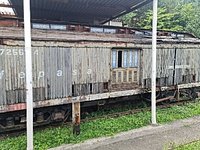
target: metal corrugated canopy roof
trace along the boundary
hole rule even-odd
[[[111,20],[121,15],[129,12],[143,6],[144,5],[152,1],[153,0],[31,0],[31,7],[32,19],[44,20],[51,21],[64,21],[72,23],[78,23],[97,24],[101,24]],[[10,0],[11,4],[14,9],[16,14],[18,18],[23,18],[23,0]]]

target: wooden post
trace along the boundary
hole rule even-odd
[[[80,119],[81,121],[80,117],[81,119],[80,110],[80,102],[75,102],[77,103],[72,103],[72,116],[73,130],[73,134],[78,135],[80,134]]]
[[[176,98],[175,96],[177,102],[178,101],[180,100],[180,93],[178,85],[177,84],[175,90],[176,88]]]

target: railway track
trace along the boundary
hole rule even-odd
[[[146,111],[150,111],[152,109],[149,107],[145,107],[147,108],[142,108],[134,109],[126,111],[113,113],[100,116],[96,117],[91,117],[83,119],[80,121],[83,122],[92,121],[98,119],[114,118],[126,115],[136,114],[137,113]],[[162,109],[169,108],[173,106],[179,106],[187,104],[185,103],[189,103],[192,101],[190,100],[186,101],[181,101],[168,104],[162,105],[158,105],[157,108]]]
[[[144,108],[137,108],[124,111],[115,112],[113,113],[109,113],[102,115],[98,115],[94,117],[88,116],[85,117],[81,119],[82,124],[84,122],[86,122],[93,121],[98,119],[102,119],[115,118],[122,116],[134,114],[141,112],[150,111],[151,109],[151,107],[146,107]],[[35,131],[40,131],[49,128],[53,128],[61,126],[61,125],[72,126],[72,123],[70,122],[58,122],[56,123],[46,124],[38,126],[35,126]],[[21,128],[21,129],[10,131],[4,133],[0,133],[0,139],[4,139],[8,137],[14,137],[25,134],[25,128]],[[183,101],[176,102],[165,104],[158,104],[157,107],[159,109],[164,109],[169,108],[173,106],[179,106],[184,105],[188,103],[193,103],[194,101],[189,100],[185,100]]]

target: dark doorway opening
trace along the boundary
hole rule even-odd
[[[121,68],[122,66],[122,51],[118,51],[118,68]]]

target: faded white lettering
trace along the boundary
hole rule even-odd
[[[2,79],[4,74],[4,70],[0,71],[0,79]]]
[[[38,55],[39,54],[38,50],[35,50],[34,53],[34,55]]]
[[[62,70],[58,70],[57,73],[58,78],[59,77],[64,75],[63,74]]]
[[[92,69],[88,69],[87,72],[88,75],[92,74]]]
[[[72,74],[75,76],[77,75],[77,70],[73,70]]]
[[[40,71],[38,75],[38,79],[43,78],[45,75],[44,71]]]
[[[12,55],[12,53],[11,49],[7,49],[9,50],[6,50],[6,55]]]
[[[19,50],[19,55],[24,55],[24,50],[22,49]]]
[[[20,72],[19,75],[19,76],[20,79],[24,79],[25,77],[25,73],[24,72]]]
[[[0,55],[4,55],[2,54],[9,55],[24,55],[24,53],[23,49],[0,49]]]
[[[5,51],[4,49],[0,49],[0,55],[3,55]]]
[[[13,52],[13,55],[18,55],[18,51],[19,50],[15,49],[11,52]]]
[[[183,69],[190,68],[190,65],[177,65],[176,64],[175,69]],[[168,66],[168,69],[174,69],[174,66]]]

